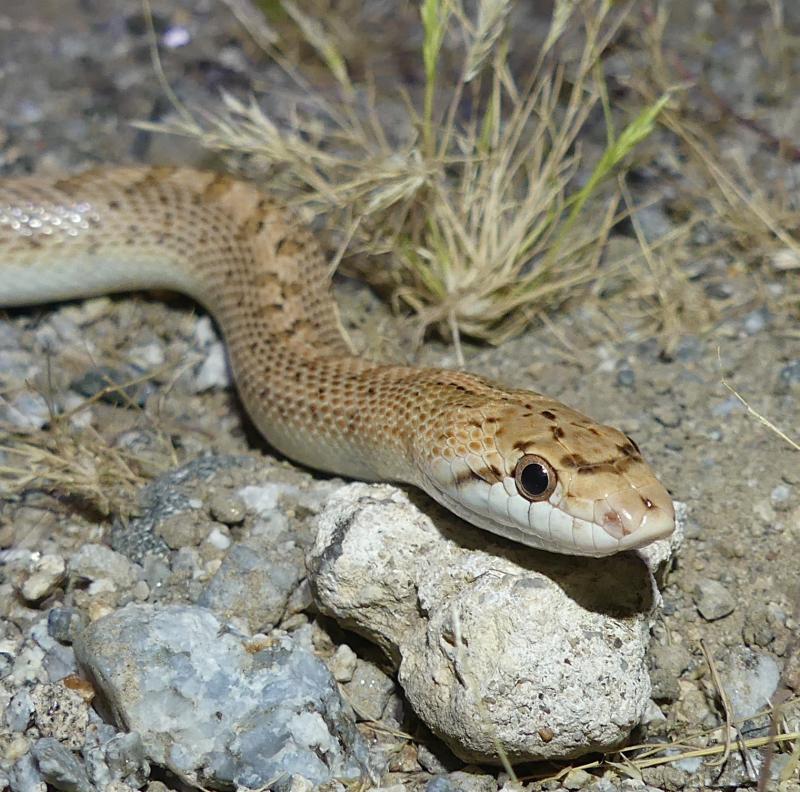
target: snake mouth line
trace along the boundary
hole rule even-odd
[[[422,488],[436,501],[459,517],[472,525],[531,548],[587,557],[606,557],[620,552],[635,550],[659,540],[667,540],[674,530],[674,522],[665,515],[663,520],[652,520],[635,531],[620,538],[615,537],[607,532],[602,526],[586,521],[582,521],[590,529],[591,545],[582,545],[575,543],[568,543],[534,533],[527,533],[516,525],[500,519],[501,515],[496,519],[482,513],[459,501],[428,479]],[[603,544],[598,544],[597,539],[602,540]]]
[[[494,534],[535,549],[559,552],[575,555],[596,556],[607,555],[617,551],[615,547],[604,553],[602,548],[585,548],[572,544],[556,543],[534,533],[527,533],[514,524],[489,517],[460,502],[448,493],[441,489],[432,481],[428,480],[422,488],[440,504],[473,526],[486,530]]]

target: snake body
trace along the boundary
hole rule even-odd
[[[274,199],[246,183],[228,176],[181,168],[103,168],[64,178],[25,177],[0,181],[0,307],[20,306],[129,290],[170,289],[192,296],[214,316],[224,336],[237,388],[250,417],[272,446],[288,457],[313,468],[364,480],[388,480],[413,484],[476,526],[537,548],[576,555],[601,556],[647,544],[670,534],[675,521],[671,499],[629,437],[537,392],[505,389],[480,377],[456,371],[376,363],[354,355],[342,336],[326,263],[310,231]]]

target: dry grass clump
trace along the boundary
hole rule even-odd
[[[425,0],[421,3],[423,88],[416,97],[400,85],[384,96],[374,85],[357,86],[325,20],[306,14],[291,0],[280,3],[324,66],[336,90],[316,91],[281,48],[280,36],[270,26],[239,13],[257,40],[305,93],[281,122],[254,99],[244,101],[225,94],[220,111],[202,113],[181,107],[176,120],[154,128],[197,138],[211,150],[244,154],[267,167],[271,187],[324,221],[339,236],[340,256],[346,251],[369,281],[391,289],[395,300],[414,310],[423,329],[432,327],[457,341],[461,333],[496,344],[524,327],[536,314],[562,302],[578,285],[590,283],[612,268],[599,267],[604,244],[617,215],[618,191],[609,176],[618,172],[630,152],[651,133],[667,94],[652,101],[621,131],[614,129],[600,61],[631,6],[604,0],[556,0],[548,34],[523,80],[511,70],[508,29],[511,0],[478,0],[471,15],[463,0]],[[580,141],[591,113],[602,108],[606,119],[606,142],[600,153],[588,158]],[[575,54],[567,65],[560,58],[570,46]],[[241,12],[243,4],[228,0],[228,5]],[[386,120],[385,107],[392,107],[392,122]],[[455,61],[457,78],[448,76]]]
[[[34,492],[44,492],[79,503],[103,516],[114,514],[128,515],[136,506],[136,494],[151,478],[176,464],[178,460],[165,434],[155,426],[150,434],[156,441],[149,450],[129,448],[123,443],[112,443],[91,426],[76,424],[71,419],[88,409],[105,394],[113,392],[125,398],[125,387],[139,383],[140,379],[106,388],[62,414],[52,413],[49,424],[41,430],[19,431],[0,425],[0,498],[5,501]]]
[[[81,432],[39,432],[34,436],[10,437],[7,444],[0,445],[0,489],[5,499],[38,490],[80,501],[104,516],[128,511],[135,498],[135,492],[147,482],[119,449],[111,447],[94,432],[89,430]]]

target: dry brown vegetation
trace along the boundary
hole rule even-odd
[[[422,330],[433,327],[457,343],[461,333],[496,344],[524,328],[535,316],[561,303],[579,287],[619,272],[634,259],[629,255],[610,262],[604,252],[609,230],[628,211],[620,206],[620,192],[612,176],[621,172],[631,152],[650,134],[669,97],[668,91],[643,106],[617,130],[606,89],[601,60],[632,7],[606,1],[579,3],[561,0],[555,4],[549,31],[524,79],[512,72],[506,26],[512,9],[509,0],[480,0],[472,17],[461,0],[426,0],[421,4],[423,88],[419,97],[395,85],[392,96],[381,96],[374,85],[356,86],[328,22],[304,12],[292,1],[281,5],[327,70],[335,90],[297,102],[290,112],[291,124],[281,124],[256,100],[244,101],[225,94],[221,110],[205,114],[182,107],[175,121],[156,128],[199,138],[211,150],[244,154],[267,168],[270,187],[338,231],[342,254],[360,262],[359,272],[375,285],[390,287],[394,300],[414,310]],[[287,59],[278,32],[259,30],[254,34],[297,85],[298,94],[314,90],[298,66]],[[602,111],[606,122],[606,145],[588,155],[581,139],[591,116]],[[444,82],[443,49],[459,75],[453,82]],[[390,103],[395,109],[390,128],[378,108]],[[568,38],[570,59],[562,60]]]

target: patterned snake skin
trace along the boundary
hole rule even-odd
[[[365,480],[390,480],[414,484],[472,524],[536,548],[577,555],[602,556],[647,544],[672,533],[674,520],[672,501],[630,438],[536,392],[505,389],[478,376],[446,370],[379,364],[353,355],[341,334],[327,266],[311,233],[269,196],[231,177],[185,169],[163,168],[105,168],[62,179],[31,177],[0,181],[0,306],[16,306],[137,289],[172,289],[192,296],[212,314],[224,334],[238,390],[252,420],[272,445],[292,459],[318,469]]]

